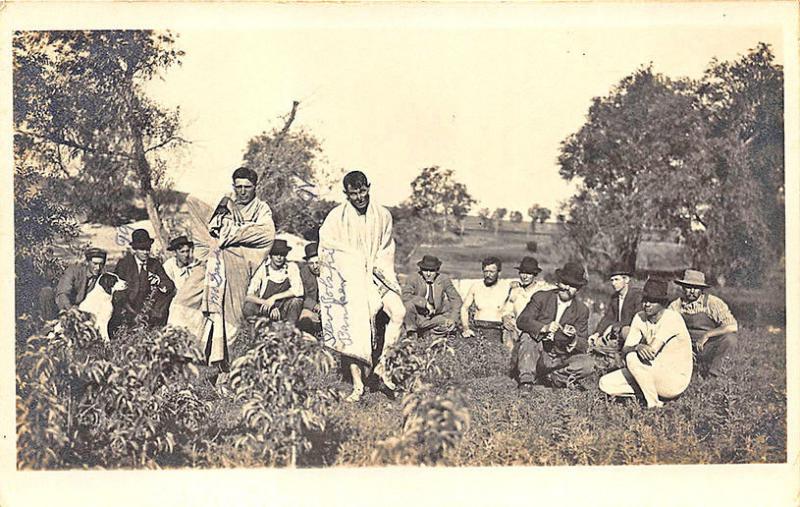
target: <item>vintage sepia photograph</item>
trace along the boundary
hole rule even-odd
[[[13,242],[13,345],[15,400],[14,468],[18,471],[281,469],[523,467],[527,469],[630,471],[629,465],[712,465],[797,463],[790,453],[790,372],[787,366],[787,295],[796,283],[796,217],[786,216],[798,193],[786,165],[796,163],[797,128],[786,112],[797,103],[797,8],[790,3],[577,5],[543,4],[263,4],[174,8],[185,17],[159,16],[157,4],[130,6],[131,24],[107,5],[64,7],[93,15],[62,23],[6,19],[12,180],[6,205]]]

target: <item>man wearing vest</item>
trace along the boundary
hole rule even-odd
[[[710,286],[706,284],[704,272],[686,269],[683,278],[675,281],[682,289],[684,295],[672,302],[669,307],[682,315],[691,336],[699,371],[703,376],[716,377],[722,374],[721,366],[722,360],[737,343],[738,324],[728,307],[719,297],[705,293]]]
[[[406,312],[404,320],[407,335],[413,337],[418,334],[430,333],[434,336],[443,336],[455,330],[457,320],[463,301],[449,277],[439,273],[442,262],[436,257],[431,255],[425,255],[422,260],[417,263],[419,270],[417,274],[410,276],[402,290],[402,296],[405,304]]]
[[[296,326],[302,309],[304,290],[297,263],[287,261],[286,257],[291,248],[285,240],[276,239],[273,244],[268,257],[264,261],[256,270],[249,284],[242,314],[247,318],[266,316],[272,321],[283,321]]]

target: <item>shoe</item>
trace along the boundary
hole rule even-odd
[[[397,390],[397,387],[389,377],[385,369],[385,363],[381,361],[376,366],[374,370],[375,375],[380,378],[383,383],[388,389],[393,391]]]
[[[361,398],[364,392],[364,386],[362,385],[358,387],[354,386],[352,391],[350,395],[345,398],[345,401],[351,403],[355,403],[361,400]]]
[[[533,383],[527,382],[523,382],[525,383],[520,383],[519,387],[518,385],[519,393],[523,396],[529,396],[533,391]]]

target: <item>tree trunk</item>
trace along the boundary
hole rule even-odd
[[[632,239],[627,241],[623,247],[621,253],[621,261],[627,266],[635,272],[636,272],[636,263],[638,255],[638,237]]]

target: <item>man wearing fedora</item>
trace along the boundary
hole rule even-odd
[[[682,288],[683,295],[671,303],[669,308],[680,313],[684,320],[691,336],[700,373],[705,376],[716,377],[722,375],[721,364],[723,359],[737,343],[738,324],[725,302],[716,296],[705,293],[710,286],[706,283],[705,274],[699,270],[687,269],[682,278],[674,281]]]
[[[287,261],[287,255],[291,248],[285,240],[275,239],[269,254],[255,272],[248,287],[243,310],[243,315],[247,318],[263,316],[272,321],[282,321],[296,326],[302,309],[304,291],[299,269],[296,263]]]
[[[54,319],[60,311],[79,305],[94,287],[99,277],[104,271],[107,258],[107,252],[99,248],[91,247],[84,252],[84,261],[76,263],[67,267],[59,279],[55,291],[49,286],[42,289],[39,294],[39,302],[41,315],[44,320]]]
[[[519,336],[519,330],[516,325],[516,320],[527,305],[535,292],[553,289],[555,287],[538,277],[541,272],[538,262],[534,257],[526,256],[522,260],[517,268],[519,275],[519,281],[512,281],[508,297],[502,311],[503,325],[503,342],[511,351]]]
[[[609,279],[614,292],[610,297],[606,305],[605,312],[588,339],[589,348],[605,365],[604,370],[622,367],[622,362],[620,351],[629,330],[632,321],[637,312],[641,310],[641,291],[632,288],[630,282],[634,270],[624,263],[614,263],[609,273]]]
[[[679,313],[666,307],[669,301],[668,294],[668,281],[649,278],[644,287],[642,298],[642,310],[634,316],[622,350],[624,361],[624,368],[608,373],[599,379],[599,389],[612,396],[635,396],[637,391],[641,392],[648,408],[658,408],[664,405],[661,399],[672,399],[683,393],[690,383],[692,371],[692,361],[691,338],[684,322]]]
[[[145,229],[136,229],[132,233],[129,252],[120,260],[115,269],[115,274],[121,279],[127,282],[127,289],[114,294],[114,311],[109,328],[113,330],[122,324],[133,325],[140,314],[149,326],[162,326],[167,324],[170,303],[175,294],[175,284],[165,272],[162,263],[156,258],[149,255],[153,240]],[[145,301],[150,301],[145,314]]]
[[[320,313],[318,279],[320,273],[320,269],[318,253],[318,243],[308,243],[305,247],[304,263],[299,267],[299,271],[302,282],[304,294],[303,299],[303,305],[298,322],[298,327],[300,330],[318,337],[322,332]]]
[[[562,268],[556,270],[557,288],[535,293],[517,319],[517,326],[522,332],[519,343],[516,368],[520,388],[523,394],[530,393],[534,383],[550,384],[554,387],[582,387],[580,381],[594,373],[594,361],[587,353],[587,344],[589,309],[576,298],[576,294],[587,282],[582,265],[568,261]]]
[[[417,273],[409,277],[402,291],[402,296],[406,310],[404,322],[406,330],[408,336],[413,338],[418,334],[430,334],[437,337],[446,335],[454,331],[462,304],[462,300],[451,280],[448,276],[440,273],[441,261],[433,255],[424,255],[421,261],[417,263],[419,269]]]
[[[174,256],[164,262],[164,270],[176,286],[176,294],[171,305],[167,325],[186,327],[191,333],[199,338],[204,322],[204,318],[201,310],[202,298],[202,283],[206,272],[200,261],[194,258],[194,243],[184,234],[171,240],[167,250],[174,252]]]

